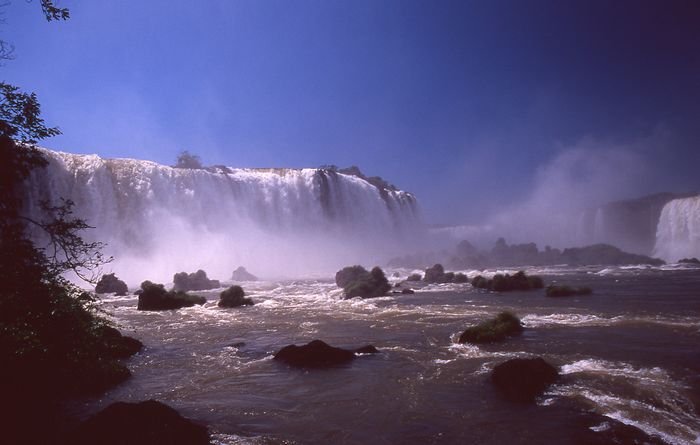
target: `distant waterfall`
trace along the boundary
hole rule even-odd
[[[658,256],[668,261],[676,261],[683,258],[692,257],[700,257],[700,196],[672,200],[664,206],[659,221],[654,252]]]
[[[318,269],[331,269],[344,262],[388,254],[389,250],[422,226],[415,198],[408,192],[377,187],[361,177],[324,169],[237,169],[222,167],[203,169],[177,169],[147,161],[124,159],[103,159],[95,155],[77,155],[45,150],[50,165],[33,173],[27,188],[27,213],[40,217],[40,201],[55,203],[62,197],[75,201],[76,215],[97,228],[88,237],[109,243],[108,253],[116,256],[115,271],[144,278],[151,272],[163,279],[178,271],[209,267],[215,277],[225,279],[235,267],[241,264],[258,273],[295,274]]]

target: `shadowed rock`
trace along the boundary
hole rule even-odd
[[[248,272],[245,267],[241,266],[233,271],[231,280],[236,281],[257,281],[258,279],[256,276]]]
[[[127,358],[139,352],[143,348],[143,344],[140,341],[130,337],[122,335],[120,331],[115,328],[109,326],[101,327],[103,341],[104,341],[111,356],[118,359]]]
[[[467,328],[460,336],[458,342],[461,343],[491,343],[505,340],[507,337],[516,335],[521,333],[523,328],[519,318],[511,313],[507,312],[501,312],[494,319],[482,322],[475,326]]]
[[[92,417],[79,426],[66,443],[78,445],[91,445],[95,444],[110,445],[147,445],[160,444],[183,445],[198,445],[211,444],[207,428],[183,417],[172,408],[164,404],[153,400],[136,403],[117,402],[109,406]]]
[[[315,340],[303,346],[290,345],[283,348],[274,355],[274,359],[281,361],[295,367],[312,368],[326,368],[348,363],[356,358],[356,353],[366,354],[380,352],[371,344],[355,350],[348,350],[331,346],[320,340]]]
[[[346,298],[351,298],[355,297],[368,298],[383,296],[392,289],[382,269],[378,267],[374,267],[369,273],[363,266],[356,265],[344,268],[336,273],[335,280],[338,286],[344,289]]]
[[[592,289],[588,287],[573,287],[561,285],[551,285],[546,287],[546,297],[562,297],[580,295],[589,295],[592,293]]]
[[[106,274],[102,276],[96,285],[95,292],[101,294],[110,293],[114,293],[119,296],[127,295],[128,288],[125,282],[117,278],[114,273],[110,274]]]
[[[178,291],[189,291],[213,289],[221,287],[219,280],[213,280],[208,278],[206,272],[200,269],[197,272],[188,274],[185,272],[176,273],[173,278],[174,285],[173,290]]]
[[[546,387],[558,379],[558,370],[541,358],[526,359],[516,358],[505,362],[496,366],[491,375],[492,382],[508,400],[519,402],[532,402],[538,395],[542,394]]]
[[[528,276],[522,270],[512,275],[508,274],[495,274],[491,280],[480,275],[473,278],[471,282],[473,287],[491,290],[496,292],[519,291],[525,291],[529,290],[540,289],[544,287],[543,280],[538,276]]]
[[[235,285],[230,287],[224,291],[220,295],[220,299],[218,303],[218,307],[237,307],[247,305],[253,305],[254,303],[252,299],[245,297],[245,291],[239,286]]]
[[[201,305],[206,302],[206,298],[200,296],[188,294],[180,291],[166,291],[162,284],[156,284],[149,281],[144,281],[141,285],[141,293],[139,293],[137,310],[168,310],[194,306],[196,304]]]

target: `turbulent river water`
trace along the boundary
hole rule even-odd
[[[209,298],[205,306],[158,312],[136,311],[136,296],[103,298],[103,306],[127,334],[142,340],[146,348],[128,362],[134,377],[98,400],[81,401],[76,409],[86,415],[114,401],[160,400],[178,409],[182,414],[207,424],[217,443],[384,444],[470,443],[584,443],[619,422],[638,428],[660,441],[672,444],[700,444],[700,269],[672,265],[659,268],[642,267],[530,268],[525,271],[541,275],[547,282],[591,286],[593,295],[555,299],[545,297],[543,291],[496,294],[474,289],[468,284],[427,285],[412,295],[394,295],[382,298],[345,300],[332,279],[241,283],[256,303],[253,307],[222,309],[216,306],[219,290],[198,293]],[[559,368],[562,378],[531,406],[503,401],[489,381],[490,369],[509,358],[540,356]],[[328,370],[297,370],[272,360],[272,355],[285,345],[303,343],[319,338],[334,346],[353,348],[373,343],[381,354],[361,356],[348,365]],[[521,317],[526,328],[523,335],[499,344],[478,347],[454,343],[462,329],[507,309]],[[404,279],[412,270],[386,270],[392,281]],[[581,413],[601,415],[593,425],[581,421]]]

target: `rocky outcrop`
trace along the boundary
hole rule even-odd
[[[114,293],[118,296],[122,296],[128,294],[128,289],[127,284],[123,281],[117,278],[114,273],[103,275],[97,283],[95,288],[95,292],[99,294]]]
[[[149,281],[146,281],[141,284],[141,291],[138,297],[138,310],[168,310],[194,306],[195,305],[203,305],[207,299],[201,296],[193,295],[180,291],[171,290],[167,292],[162,284],[156,284]]]
[[[428,283],[464,283],[468,282],[467,276],[462,273],[445,272],[444,267],[438,263],[431,267],[426,269],[425,274],[423,280]]]
[[[220,299],[218,303],[218,307],[225,307],[229,308],[250,305],[255,304],[251,298],[246,298],[244,290],[238,285],[235,285],[230,287],[224,291],[220,295]]]
[[[356,265],[344,268],[336,273],[335,280],[337,285],[344,289],[346,298],[360,297],[365,298],[379,297],[387,294],[391,288],[382,269],[378,267],[374,267],[369,273],[363,266]]]
[[[532,402],[538,396],[551,384],[558,378],[558,370],[541,358],[526,359],[516,358],[505,362],[496,366],[491,375],[491,379],[493,383],[500,391],[506,399],[517,402]]]
[[[460,336],[458,340],[459,343],[474,343],[476,344],[496,342],[505,340],[508,337],[520,334],[523,330],[521,322],[519,318],[513,314],[508,312],[500,312],[494,319],[482,322],[475,326],[467,328]]]
[[[231,280],[236,281],[257,281],[258,279],[256,276],[248,272],[245,267],[241,266],[233,271],[232,275]]]
[[[110,445],[151,445],[156,444],[187,445],[200,445],[211,444],[207,428],[183,417],[174,409],[162,403],[152,400],[136,403],[117,402],[110,405],[83,423],[71,434],[66,442],[75,445],[91,445],[95,444]]]
[[[105,326],[101,328],[101,336],[107,348],[108,353],[114,358],[120,359],[129,357],[139,352],[143,348],[143,344],[140,341],[130,337],[122,335],[120,331],[110,326]]]
[[[291,366],[305,368],[327,368],[348,363],[355,359],[357,354],[372,354],[380,352],[371,344],[355,350],[348,350],[331,346],[320,340],[315,340],[303,346],[290,345],[283,348],[274,355],[274,359],[285,363]]]
[[[213,289],[221,287],[219,280],[213,280],[208,278],[206,272],[200,269],[197,272],[188,274],[185,272],[176,273],[173,278],[174,285],[173,290],[186,292],[189,291],[204,290]]]
[[[525,291],[544,288],[543,280],[537,276],[528,276],[522,270],[512,275],[508,274],[495,274],[491,280],[480,275],[473,278],[471,282],[472,286],[497,292],[518,291]]]

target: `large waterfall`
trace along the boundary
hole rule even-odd
[[[130,280],[133,285],[144,279],[168,281],[175,272],[204,268],[213,278],[227,279],[236,266],[242,265],[259,274],[287,276],[330,271],[349,262],[379,262],[396,251],[397,246],[421,226],[415,198],[410,193],[376,185],[359,176],[326,169],[235,169],[224,167],[201,169],[177,169],[147,161],[124,159],[104,159],[94,155],[78,155],[45,150],[49,165],[32,175],[27,188],[27,212],[38,218],[42,199],[55,204],[62,198],[74,201],[76,215],[95,227],[86,237],[108,243],[107,253],[115,256],[115,262],[107,267]]]
[[[700,196],[672,200],[664,206],[659,221],[654,254],[668,261],[676,261],[683,258],[696,257],[700,258]]]

